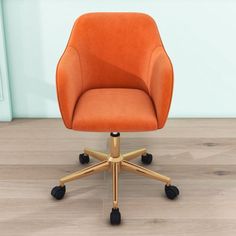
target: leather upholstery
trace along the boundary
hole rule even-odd
[[[171,101],[173,86],[173,71],[171,63],[163,47],[158,30],[154,21],[150,16],[140,13],[90,13],[81,16],[76,21],[72,30],[71,35],[66,48],[58,64],[57,71],[57,91],[60,109],[66,127],[77,130],[98,131],[137,131],[154,130],[163,127],[167,118]]]

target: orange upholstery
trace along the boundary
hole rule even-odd
[[[92,89],[84,93],[79,100],[79,101],[75,110],[74,118],[72,128],[76,130],[93,131],[93,130],[100,131],[128,131],[133,130],[138,131],[153,130],[157,129],[157,121],[154,107],[150,98],[144,91],[136,89],[118,88],[105,88],[103,89]]]
[[[80,16],[76,21],[72,30],[70,38],[66,48],[58,64],[57,71],[57,89],[59,104],[63,120],[66,127],[77,130],[98,131],[137,131],[154,130],[163,127],[167,118],[171,101],[173,85],[173,71],[171,63],[163,47],[158,30],[154,21],[150,16],[140,13],[91,13]]]

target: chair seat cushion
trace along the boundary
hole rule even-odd
[[[108,132],[143,131],[154,130],[158,128],[155,110],[151,99],[148,94],[141,90],[136,89],[118,88],[103,88],[101,89],[92,89],[87,91],[80,97],[75,109],[73,119],[72,129],[83,131],[91,131]]]

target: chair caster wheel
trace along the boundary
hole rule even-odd
[[[65,186],[61,187],[62,186],[56,186],[51,190],[51,194],[55,199],[60,200],[64,197],[66,190]]]
[[[153,158],[152,155],[153,154],[147,153],[144,155],[142,155],[141,159],[142,163],[147,165],[151,164]]]
[[[119,225],[121,222],[121,215],[119,211],[119,208],[112,208],[112,210],[110,214],[110,221],[111,225]]]
[[[166,184],[165,186],[165,191],[167,198],[171,199],[172,200],[176,198],[179,194],[179,191],[177,187],[172,185],[167,186]]]
[[[79,160],[81,164],[88,164],[90,160],[89,157],[90,156],[84,153],[83,153],[79,155]]]

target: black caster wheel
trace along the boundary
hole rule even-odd
[[[51,190],[51,194],[55,199],[60,200],[64,197],[66,190],[65,186],[61,187],[62,186],[56,186]]]
[[[110,221],[111,225],[119,225],[121,222],[121,215],[119,211],[119,208],[112,208],[112,210],[110,214]]]
[[[172,185],[167,186],[166,184],[165,186],[165,191],[167,198],[171,199],[172,200],[176,198],[179,194],[179,191],[177,187]]]
[[[152,155],[153,154],[147,153],[144,155],[142,155],[141,159],[142,163],[147,165],[151,164],[153,158]]]
[[[90,156],[84,153],[83,153],[79,155],[79,160],[81,164],[88,164],[90,160],[89,157]]]

